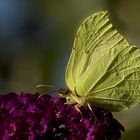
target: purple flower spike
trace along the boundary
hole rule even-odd
[[[40,94],[36,93],[37,94],[22,93],[18,95],[14,93],[8,93],[10,94],[0,96],[0,136],[1,140],[78,140],[76,139],[83,140],[117,140],[121,138],[121,131],[125,131],[122,125],[114,119],[111,113],[101,109],[93,108],[93,112],[90,111],[88,107],[82,107],[80,108],[82,115],[76,110],[75,105],[65,105],[65,98],[53,97],[47,95],[41,96],[39,99]]]

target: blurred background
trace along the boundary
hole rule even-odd
[[[140,1],[136,0],[67,0],[59,0],[59,3],[55,0],[0,0],[0,93],[5,94],[12,91],[18,93],[23,92],[36,92],[35,86],[42,84],[46,84],[53,85],[57,87],[65,87],[65,70],[70,54],[75,34],[79,25],[86,17],[94,12],[102,10],[108,10],[110,14],[112,21],[118,30],[128,39],[131,44],[134,44],[140,47]],[[125,127],[126,131],[123,135],[122,139],[131,140],[138,140],[140,136],[140,105],[134,109],[126,112],[114,113],[115,118],[117,118]]]

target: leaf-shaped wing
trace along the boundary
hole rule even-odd
[[[84,75],[80,78],[79,82],[77,82],[76,89],[78,95],[84,95],[87,101],[88,102],[93,105],[103,108],[109,109],[111,111],[115,111],[126,110],[133,107],[134,106],[140,102],[140,50],[134,47],[129,46],[123,47],[125,46],[118,46],[115,48],[113,48],[102,56],[96,63],[96,64],[90,67]]]
[[[83,78],[83,74],[84,75],[88,76],[89,72],[88,72],[91,67],[95,65],[107,52],[113,48],[115,48],[118,46],[128,46],[128,45],[127,41],[123,38],[123,36],[118,33],[114,28],[110,22],[109,18],[108,17],[108,12],[104,11],[92,15],[85,20],[79,28],[75,38],[74,45],[72,49],[72,52],[67,66],[66,73],[66,82],[70,90],[73,91],[77,88],[81,88],[78,83],[80,82],[84,84],[90,81],[87,81]],[[87,93],[87,89],[85,92],[81,91],[77,91],[79,95],[83,95]],[[103,69],[100,69],[100,74],[104,73]],[[93,72],[91,75],[92,77],[96,75],[97,74]],[[84,83],[80,80],[84,79]],[[97,80],[93,81],[96,82],[96,81]],[[107,61],[109,60],[104,60]]]
[[[139,49],[129,45],[122,35],[120,35],[110,22],[107,12],[100,12],[92,15],[83,22],[79,29],[77,33],[69,62],[67,67],[66,74],[66,80],[67,84],[71,91],[76,91],[79,96],[84,96],[87,102],[98,107],[109,109],[111,111],[115,111],[126,110],[133,107],[140,102],[140,51]]]

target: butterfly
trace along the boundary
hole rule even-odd
[[[87,105],[105,109],[111,111],[116,111],[127,110],[134,107],[139,103],[140,99],[140,50],[134,46],[131,46],[128,42],[115,28],[111,22],[107,11],[102,11],[91,15],[83,21],[79,28],[75,37],[74,44],[67,66],[66,71],[66,83],[68,88],[67,90],[61,89],[59,91],[60,95],[66,98],[68,104],[76,103],[78,107],[85,105]]]

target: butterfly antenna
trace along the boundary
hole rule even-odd
[[[47,88],[52,88],[54,89],[52,90],[48,91],[47,93],[41,94],[38,98],[39,100],[42,96],[50,94],[54,92],[58,92],[58,89],[55,89],[53,88],[57,88],[54,86],[50,85],[46,85],[40,84],[42,85],[38,85],[35,87],[36,89],[44,87]]]
[[[48,95],[54,92],[58,92],[58,90],[50,90],[52,91],[48,91],[47,93],[44,93],[38,96],[38,98],[39,100],[42,96],[47,95]]]
[[[49,85],[38,85],[35,87],[36,89],[41,87],[50,88],[55,88],[55,86]]]

